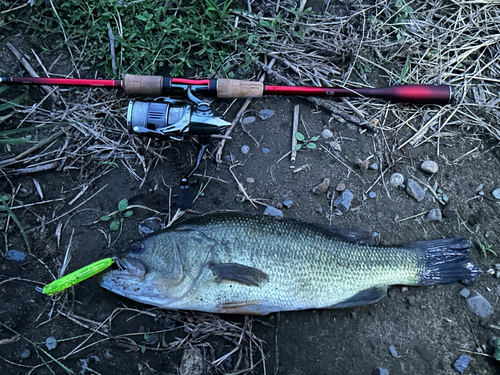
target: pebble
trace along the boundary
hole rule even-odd
[[[200,350],[196,347],[190,347],[184,351],[180,366],[178,372],[179,375],[201,375],[205,373],[205,360]]]
[[[283,217],[283,212],[280,210],[276,208],[271,206],[267,206],[264,212],[264,215],[275,217]]]
[[[492,191],[492,193],[493,197],[499,200],[500,200],[500,188],[498,188]]]
[[[328,129],[324,129],[322,132],[321,136],[325,139],[329,139],[333,137],[333,133],[332,131]]]
[[[456,218],[458,215],[457,211],[455,207],[452,203],[449,203],[445,205],[442,211],[443,216],[449,218]]]
[[[293,204],[293,201],[291,200],[285,200],[284,202],[283,200],[283,204],[286,208],[290,208]]]
[[[374,192],[369,192],[369,197],[373,199],[374,198],[376,198],[377,194]]]
[[[319,207],[315,209],[316,213],[321,214],[323,213],[323,211],[322,207]]]
[[[242,145],[240,149],[240,151],[243,155],[247,155],[249,153],[250,149],[251,148],[247,145]]]
[[[398,358],[398,354],[396,348],[392,345],[390,345],[389,350],[391,354],[394,358]]]
[[[500,270],[500,264],[496,263],[498,264],[495,264],[495,268],[496,270]]]
[[[346,189],[346,185],[343,183],[339,183],[336,188],[336,191],[341,192],[342,192]]]
[[[25,260],[26,258],[26,254],[23,252],[19,250],[8,250],[4,255],[7,260],[17,261],[20,262]]]
[[[481,184],[477,186],[475,190],[476,193],[478,193],[483,189],[484,185],[485,184]]]
[[[275,112],[273,111],[275,110],[267,109],[264,109],[260,110],[258,115],[261,120],[266,120],[273,116]]]
[[[437,172],[438,170],[438,165],[436,162],[429,160],[425,160],[421,165],[421,169],[425,172],[433,174]]]
[[[493,309],[491,305],[483,296],[473,289],[471,289],[466,301],[467,307],[475,314],[480,317],[484,319],[489,317],[493,313]]]
[[[249,177],[245,180],[249,183],[254,183],[255,181],[255,179],[251,177]]]
[[[336,200],[335,198],[334,204],[340,211],[345,212],[348,210],[354,197],[353,193],[350,190],[346,189]]]
[[[21,354],[20,357],[23,359],[27,359],[31,355],[31,351],[29,349],[25,349]]]
[[[254,116],[248,116],[250,117],[246,117],[242,119],[242,124],[244,124],[244,125],[253,123],[256,119]]]
[[[56,348],[57,346],[57,339],[56,341],[55,337],[51,336],[52,337],[48,337],[45,341],[45,344],[48,350],[52,350]]]
[[[264,148],[263,146],[262,151],[264,154],[268,154],[270,150],[269,148],[265,147]]]
[[[436,208],[431,210],[430,211],[425,220],[426,221],[437,221],[441,222],[442,220],[442,214],[440,209]]]
[[[459,292],[462,297],[467,298],[470,294],[470,290],[466,288],[464,288]]]
[[[397,187],[401,186],[404,182],[404,177],[402,174],[398,173],[393,173],[390,178],[390,184],[395,187]]]
[[[378,165],[377,163],[373,163],[369,166],[370,168],[370,169],[374,170],[378,170]]]
[[[456,371],[460,372],[458,373],[463,373],[468,366],[470,362],[471,359],[472,358],[467,355],[461,355],[454,363],[453,365]]]
[[[424,199],[425,195],[425,191],[422,189],[418,183],[411,179],[409,179],[407,183],[406,190],[407,193],[414,198],[419,202],[420,202]]]
[[[312,191],[313,193],[318,195],[321,194],[326,193],[330,185],[330,180],[329,178],[325,178],[323,182],[313,188]]]
[[[151,217],[144,220],[138,225],[139,233],[142,235],[146,235],[159,231],[163,228],[163,221],[159,218],[155,217]]]
[[[379,368],[375,369],[372,373],[372,375],[389,375],[389,371],[387,369],[383,368]]]
[[[229,163],[234,163],[236,159],[234,155],[230,154],[229,155],[225,155],[224,157],[225,161],[227,161]]]

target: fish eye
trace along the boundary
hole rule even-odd
[[[132,252],[138,254],[143,252],[145,248],[144,247],[143,243],[142,243],[139,241],[134,241],[130,246],[130,248]]]

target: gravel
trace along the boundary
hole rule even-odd
[[[402,174],[398,173],[395,173],[391,175],[390,180],[390,184],[395,187],[397,187],[401,186],[404,182],[404,177]]]
[[[248,116],[250,117],[246,117],[242,119],[242,124],[244,124],[244,125],[253,123],[256,119],[254,116]]]
[[[453,365],[456,371],[460,372],[458,373],[463,373],[468,366],[470,362],[471,359],[472,358],[467,355],[461,355],[454,363]]]
[[[372,375],[389,375],[389,371],[387,369],[383,368],[379,368],[375,369],[372,373]]]
[[[23,359],[27,359],[31,355],[31,351],[29,349],[25,349],[21,354],[20,357]]]
[[[264,212],[264,215],[275,217],[283,217],[283,212],[280,210],[276,208],[271,206],[267,206]]]
[[[429,160],[425,160],[421,165],[421,169],[425,172],[433,174],[438,172],[438,165],[436,162]]]
[[[467,296],[466,304],[469,309],[476,315],[484,319],[489,317],[493,312],[493,308],[491,304],[480,294],[475,290],[471,289],[468,298]]]
[[[243,155],[247,155],[249,153],[250,149],[251,148],[247,145],[242,145],[240,149],[240,151]]]
[[[398,358],[398,354],[396,349],[392,344],[389,348],[389,350],[391,354],[394,358]]]
[[[500,188],[498,188],[492,191],[492,193],[493,197],[499,200],[500,200]]]
[[[334,204],[340,211],[345,212],[348,210],[354,197],[353,193],[349,190],[347,189],[342,192],[342,193],[336,200],[335,198]]]
[[[441,222],[442,220],[442,215],[441,210],[436,208],[436,209],[431,209],[427,216],[425,220],[428,221],[437,221]]]
[[[373,163],[371,164],[370,164],[369,168],[373,170],[378,170],[379,168],[378,169],[378,165],[377,163]]]
[[[263,146],[262,151],[264,154],[268,154],[270,150],[269,148],[265,147],[264,148]]]
[[[52,335],[45,340],[45,344],[48,350],[52,350],[56,348],[57,346],[57,340]]]
[[[406,190],[407,193],[419,202],[421,202],[425,197],[425,192],[420,186],[418,183],[411,179],[409,179],[407,183]]]
[[[275,113],[274,110],[268,109],[264,109],[260,110],[258,115],[261,120],[266,120],[272,117],[274,114]]]
[[[325,139],[329,139],[333,137],[333,133],[332,131],[328,129],[324,129],[322,132],[321,136]]]
[[[326,193],[330,185],[330,180],[329,178],[325,178],[322,183],[321,183],[313,188],[312,191],[314,194],[318,195]]]
[[[285,200],[284,202],[283,200],[283,204],[286,208],[290,208],[293,204],[293,201],[291,200]]]
[[[19,250],[15,250],[11,249],[13,250],[8,250],[4,255],[7,260],[17,261],[20,262],[25,260],[26,258],[26,254],[23,252]]]

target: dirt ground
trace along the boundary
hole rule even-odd
[[[459,284],[424,287],[391,287],[388,296],[374,305],[338,310],[318,310],[280,313],[262,317],[224,316],[216,317],[202,313],[164,311],[127,300],[100,288],[98,276],[83,282],[58,299],[51,299],[34,289],[53,280],[51,274],[58,274],[68,247],[72,255],[67,271],[73,271],[123,248],[139,235],[138,224],[147,217],[156,216],[167,222],[176,211],[174,200],[180,180],[196,156],[195,142],[151,143],[152,151],[145,151],[147,141],[136,138],[146,165],[151,166],[143,181],[133,177],[129,166],[141,177],[145,176],[141,162],[116,153],[97,161],[87,154],[68,168],[15,177],[8,168],[0,181],[2,195],[17,192],[14,205],[28,205],[14,211],[27,234],[33,255],[20,263],[0,257],[0,374],[78,374],[182,374],[181,361],[191,346],[199,349],[204,367],[199,373],[234,373],[236,365],[259,374],[371,374],[377,367],[387,368],[390,374],[454,374],[453,363],[463,353],[472,358],[464,374],[494,374],[500,370],[499,362],[490,357],[493,353],[492,336],[500,334],[500,279],[486,273],[473,286],[495,309],[488,319],[480,319],[467,308]],[[500,262],[493,253],[482,254],[477,241],[490,243],[493,249],[499,249],[499,203],[490,193],[499,186],[500,152],[496,140],[453,125],[446,129],[452,135],[414,146],[397,147],[415,133],[408,126],[375,133],[341,121],[303,98],[267,97],[253,101],[244,117],[255,116],[255,121],[242,127],[239,123],[223,151],[223,163],[214,162],[217,141],[213,141],[206,159],[191,182],[195,192],[203,188],[191,210],[181,219],[212,212],[229,210],[263,214],[266,205],[281,207],[285,217],[341,227],[357,227],[378,233],[381,245],[462,235],[474,241],[472,256],[486,272]],[[429,194],[421,203],[387,182],[395,171],[445,193],[459,214],[434,223],[425,220],[428,210],[444,207]],[[294,164],[290,160],[293,113],[296,104],[300,106],[299,130],[308,138],[321,135],[325,128],[334,133],[331,139],[319,138],[316,149],[301,149]],[[160,213],[135,208],[132,216],[124,218],[121,230],[113,233],[99,217],[115,210],[120,199],[127,198],[130,204],[146,206]],[[9,41],[28,54],[33,42],[15,35],[1,41],[1,75],[18,74],[20,69],[4,43]],[[0,219],[5,239],[1,250],[16,249],[28,252],[19,228],[4,211]],[[331,202],[340,195],[335,188],[341,182],[355,194],[350,209],[340,215]],[[214,105],[221,113],[229,108],[224,118],[231,122],[243,102],[216,101]],[[59,150],[77,132],[72,130],[45,147]],[[422,162],[429,159],[437,162],[439,171],[432,176],[419,169]],[[30,146],[14,146],[9,149],[2,147],[2,159],[14,157]],[[311,190],[327,177],[331,183],[327,193],[315,194]],[[45,94],[40,88],[30,87],[28,101],[38,102]],[[360,168],[356,161],[368,159],[382,167],[377,170]],[[238,180],[251,198],[262,202],[254,207],[238,190]],[[57,348],[47,352],[45,341],[51,335],[58,340]],[[263,121],[258,115],[261,109],[272,109],[275,115]],[[56,129],[35,132],[37,141],[52,135]],[[6,124],[12,127],[22,117],[20,113]],[[60,94],[65,98],[77,96],[74,90]],[[243,155],[240,146],[249,145],[250,153]],[[89,188],[71,205],[86,183]],[[27,359],[20,358],[26,348],[32,352]],[[399,356],[392,356],[388,347],[395,346]],[[389,116],[375,119],[380,122],[396,120]],[[125,123],[125,110],[115,120]],[[294,201],[290,208],[282,207],[285,200]],[[482,183],[484,195],[478,195],[477,187]],[[243,344],[238,347],[241,332],[245,332]],[[237,348],[226,360],[217,360]],[[48,99],[45,109],[55,105]],[[40,185],[42,199],[34,181]],[[123,137],[133,137],[124,131]]]

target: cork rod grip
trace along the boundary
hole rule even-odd
[[[259,82],[248,81],[229,79],[217,79],[217,98],[259,98],[263,96],[264,88],[263,83]]]
[[[123,89],[126,94],[153,95],[162,95],[163,76],[147,76],[126,74],[123,79]]]

